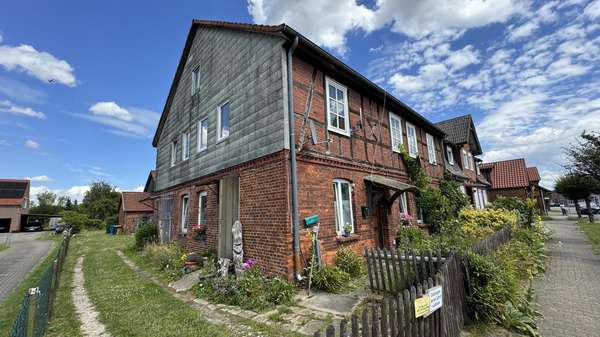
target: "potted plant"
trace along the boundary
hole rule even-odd
[[[206,240],[207,237],[206,232],[206,225],[204,224],[198,224],[191,227],[191,234],[193,239],[197,241],[202,241]]]
[[[184,264],[186,268],[193,270],[197,268],[200,262],[201,257],[197,254],[196,253],[186,254],[185,257]]]
[[[352,234],[352,226],[348,225],[344,225],[343,230],[343,236],[346,237],[350,237]]]
[[[405,212],[400,214],[400,224],[403,226],[410,226],[411,222],[413,219],[413,218],[409,213]]]

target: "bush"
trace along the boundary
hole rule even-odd
[[[152,241],[158,235],[158,231],[157,226],[151,223],[141,223],[138,227],[135,233],[135,249],[139,250],[143,249],[145,244]]]
[[[431,241],[432,237],[426,234],[424,231],[417,227],[403,227],[397,232],[396,239],[396,245],[401,248],[406,249],[406,248],[421,249],[428,249],[433,247],[434,243]]]
[[[64,221],[64,223],[70,225],[74,233],[78,232],[82,229],[86,227],[89,220],[88,216],[84,213],[82,213],[75,211],[63,211],[61,215]]]
[[[517,222],[517,213],[503,209],[480,209],[464,208],[459,214],[459,220],[461,223],[462,230],[465,235],[476,238],[481,239],[486,237],[501,229],[506,225],[516,226]]]
[[[257,266],[253,266],[238,277],[233,276],[222,278],[218,278],[200,283],[194,287],[194,291],[197,296],[202,297],[217,303],[239,306],[245,309],[259,311],[263,311],[281,304],[291,304],[296,291],[295,285],[286,280],[279,278],[267,279]]]
[[[359,277],[365,273],[365,266],[362,257],[357,254],[349,248],[344,245],[337,250],[335,258],[335,263],[338,268],[347,273],[352,277]]]
[[[493,208],[499,209],[503,209],[511,211],[516,211],[519,215],[519,223],[525,224],[529,226],[534,222],[537,213],[535,208],[536,206],[536,201],[533,199],[528,199],[525,201],[517,197],[500,197],[495,200],[493,204]]]
[[[146,245],[141,253],[141,257],[159,271],[176,270],[183,268],[183,261],[181,258],[185,253],[184,249],[177,244],[173,243],[165,245],[152,244]]]
[[[312,284],[317,288],[324,291],[331,293],[338,293],[344,290],[344,289],[350,280],[350,275],[336,266],[335,267],[329,266],[322,266],[314,271],[312,277]]]

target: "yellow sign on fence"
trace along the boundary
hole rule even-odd
[[[414,305],[415,307],[415,317],[418,318],[428,314],[429,312],[430,302],[430,298],[427,294],[422,297],[415,299]]]

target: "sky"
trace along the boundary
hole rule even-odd
[[[312,40],[434,122],[465,114],[473,115],[484,153],[482,159],[492,161],[525,157],[529,166],[539,167],[543,186],[552,188],[554,179],[561,175],[566,161],[562,148],[574,142],[583,130],[600,132],[600,0],[535,1],[531,0],[461,0],[365,1],[349,0],[147,1],[37,1],[22,0],[4,3],[0,12],[0,159],[0,178],[28,178],[32,180],[32,195],[48,190],[80,200],[91,182],[103,180],[122,190],[141,190],[155,162],[155,151],[151,143],[192,19],[203,19],[268,24],[286,23]]]

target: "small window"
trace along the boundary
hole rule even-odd
[[[181,200],[181,232],[183,233],[187,233],[188,225],[188,215],[189,201],[189,197],[188,195],[184,195]]]
[[[404,214],[410,214],[410,209],[409,211],[407,197],[408,197],[406,192],[405,192],[400,195],[400,212]]]
[[[408,142],[408,151],[410,156],[415,158],[418,154],[417,135],[415,126],[409,123],[406,123],[406,127]]]
[[[467,150],[462,149],[463,168],[466,169],[470,169],[469,164],[469,160],[468,155],[466,151]]]
[[[393,152],[400,152],[400,147],[403,143],[403,138],[402,133],[401,122],[401,118],[391,112],[389,113],[390,133],[392,148]]]
[[[447,146],[446,149],[446,151],[448,162],[450,165],[454,165],[454,161],[452,148],[449,146]]]
[[[349,120],[347,96],[347,88],[344,86],[326,77],[327,110],[328,130],[348,136],[350,135]]]
[[[479,166],[479,162],[477,162],[476,164],[475,162],[476,171],[477,175],[481,175],[480,167]]]
[[[198,90],[199,92],[200,84],[200,74],[199,72],[200,70],[198,65],[192,72],[192,76],[191,93],[193,96]]]
[[[336,230],[339,236],[343,231],[345,227],[351,227],[351,232],[354,233],[353,223],[352,202],[352,187],[350,182],[343,180],[334,180],[333,186],[334,190],[334,204],[336,219]]]
[[[475,166],[474,159],[471,152],[468,152],[469,164],[469,166],[471,170],[475,170]]]
[[[432,164],[436,164],[437,162],[435,150],[435,146],[434,137],[430,134],[427,133],[426,136],[428,155],[429,163]]]
[[[207,149],[207,144],[208,136],[207,138],[208,130],[208,120],[209,119],[205,118],[198,123],[198,128],[197,151],[199,152],[203,151]]]
[[[198,224],[203,226],[206,222],[206,209],[207,197],[207,193],[203,191],[198,193]]]
[[[176,163],[176,157],[177,145],[177,141],[173,141],[171,144],[170,154],[170,158],[171,166],[174,166]]]
[[[185,132],[182,136],[182,161],[189,159],[189,142],[190,136],[189,132]]]
[[[218,134],[217,136],[219,141],[228,137],[230,132],[230,107],[229,103],[225,103],[218,108]]]

